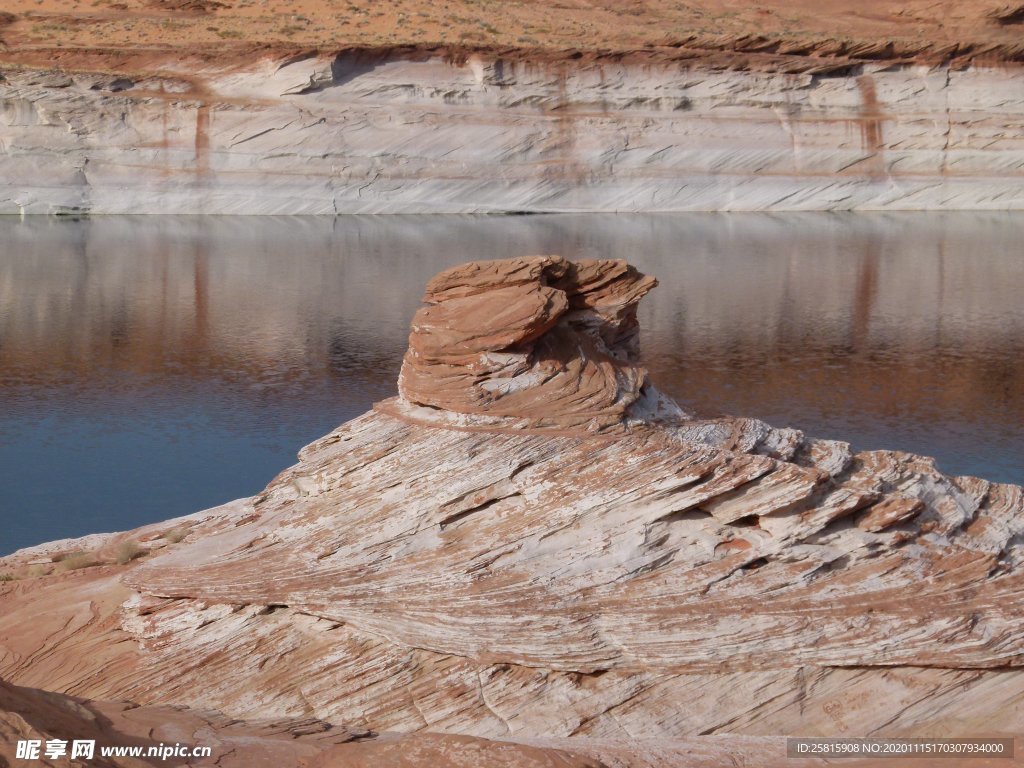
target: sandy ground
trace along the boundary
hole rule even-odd
[[[215,57],[250,53],[254,47],[287,50],[439,45],[472,49],[505,48],[557,51],[618,51],[681,46],[727,50],[779,52],[799,56],[861,55],[865,58],[895,58],[926,53],[931,58],[949,58],[964,55],[1000,60],[1024,59],[1024,4],[989,0],[831,0],[702,0],[685,4],[668,0],[557,0],[545,3],[532,0],[171,0],[1,0],[0,13],[0,58],[8,61],[45,62],[48,55],[64,61],[68,51],[164,52],[185,50]]]

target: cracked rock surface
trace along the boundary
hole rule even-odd
[[[462,265],[433,278],[413,325],[397,396],[301,450],[298,461],[255,497],[136,531],[42,545],[0,560],[0,566],[23,578],[0,585],[0,676],[12,683],[93,699],[182,706],[252,721],[314,719],[359,733],[418,735],[408,754],[444,749],[501,750],[487,742],[444,740],[440,734],[562,751],[536,756],[539,765],[763,765],[784,751],[780,736],[1018,735],[1024,728],[1024,580],[1024,491],[1019,487],[939,473],[931,459],[894,451],[863,451],[749,418],[700,419],[660,396],[640,365],[635,306],[655,283],[622,261],[575,262],[540,256]],[[395,752],[385,735],[330,749],[372,762]],[[64,551],[91,550],[100,565],[71,571],[45,564]],[[151,553],[124,566],[110,560],[124,540],[140,541]]]

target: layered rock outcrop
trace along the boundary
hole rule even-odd
[[[653,388],[639,362],[637,304],[657,283],[624,262],[608,261],[569,262],[559,257],[537,257],[473,263],[441,273],[427,285],[424,308],[417,312],[399,380],[400,406],[410,416],[416,412],[405,404],[478,417],[466,423],[608,432],[627,428],[631,422],[646,423],[659,415],[679,416],[682,412]]]
[[[216,63],[177,54],[118,62],[65,62],[59,70],[7,66],[0,74],[0,213],[196,213],[291,214],[472,212],[907,209],[1018,209],[1023,207],[1020,132],[1024,103],[1017,63],[917,62],[881,48],[846,52],[840,41],[830,48],[763,53],[751,40],[734,42],[741,55],[673,48],[634,54],[539,57],[520,51],[470,53],[441,49],[347,50],[331,55],[270,56]]]
[[[610,765],[685,765],[694,743],[712,747],[710,760],[764,766],[783,753],[751,754],[751,737],[761,747],[780,751],[779,735],[1015,735],[1024,729],[1023,491],[1019,487],[941,474],[930,459],[892,451],[852,452],[849,445],[742,418],[702,419],[669,406],[640,367],[635,307],[654,282],[621,261],[572,262],[543,256],[463,265],[433,279],[415,319],[397,397],[315,442],[260,495],[176,521],[94,540],[43,545],[0,561],[16,575],[65,551],[89,548],[102,566],[13,582],[1,587],[0,675],[13,682],[81,696],[213,709],[244,719],[314,718],[363,732],[437,732],[555,747]],[[153,551],[123,567],[110,561],[125,538]]]

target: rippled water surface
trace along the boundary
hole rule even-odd
[[[1024,215],[966,214],[704,214],[643,216],[246,218],[114,217],[87,220],[0,218],[0,552],[50,539],[125,528],[186,513],[256,492],[293,460],[299,447],[393,393],[408,326],[426,280],[438,270],[464,260],[535,253],[628,258],[662,282],[641,308],[645,357],[659,386],[699,412],[751,415],[864,447],[898,448],[935,456],[948,473],[1024,483]]]

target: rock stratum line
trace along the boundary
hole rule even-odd
[[[721,60],[725,53],[550,56],[403,48],[289,56],[253,53],[249,61],[226,63],[182,56],[89,69],[87,56],[49,70],[41,62],[8,64],[0,71],[0,213],[158,213],[281,214],[623,211],[1017,209],[1024,207],[1023,82],[1015,61],[875,59],[869,50],[862,59],[757,52],[755,42],[753,50]]]
[[[700,419],[661,396],[640,365],[636,306],[656,282],[622,261],[580,261],[540,256],[457,266],[432,279],[415,319],[396,397],[313,443],[259,495],[164,524],[34,547],[0,560],[0,565],[23,578],[0,585],[0,674],[9,684],[45,689],[109,709],[125,699],[146,708],[187,707],[179,716],[192,724],[237,718],[221,738],[248,727],[260,738],[311,729],[328,742],[295,741],[313,765],[385,765],[403,755],[427,755],[417,765],[478,754],[478,765],[625,766],[785,765],[782,735],[869,736],[1019,735],[1024,727],[1023,492],[1019,487],[939,473],[931,459],[893,451],[852,452],[849,445],[746,418]],[[66,571],[49,561],[85,549],[98,565]],[[129,540],[151,552],[120,566],[112,562]],[[54,696],[5,686],[5,697]],[[13,703],[7,721],[29,705]]]

